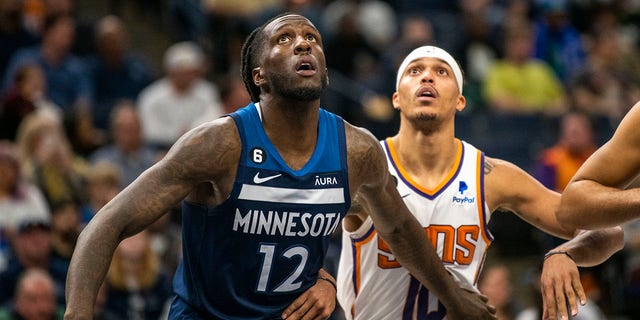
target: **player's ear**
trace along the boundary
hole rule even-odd
[[[392,96],[392,104],[394,109],[399,111],[400,109],[400,105],[398,92],[396,90]]]
[[[466,98],[461,94],[460,94],[456,104],[456,110],[459,111],[463,111],[466,106]]]
[[[260,86],[265,81],[263,76],[261,72],[261,68],[259,67],[257,67],[252,70],[252,77],[253,81],[256,86]]]

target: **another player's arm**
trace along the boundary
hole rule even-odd
[[[357,194],[365,212],[371,216],[378,234],[388,243],[397,259],[414,276],[432,292],[439,297],[441,302],[446,306],[451,318],[480,319],[494,319],[495,308],[486,305],[486,297],[474,296],[458,287],[446,270],[419,223],[407,208],[397,191],[395,184],[388,170],[384,153],[378,141],[367,131],[347,125],[346,131],[347,135],[348,161],[352,199]]]
[[[585,229],[593,229],[619,225],[623,223],[640,217],[640,188],[624,190],[640,172],[640,132],[637,128],[640,124],[640,103],[637,103],[629,112],[622,121],[611,139],[591,156],[581,167],[563,192],[558,218],[560,222],[568,226]]]
[[[621,227],[612,227],[607,229],[597,230],[579,230],[574,238],[549,251],[545,256],[540,280],[543,303],[543,319],[557,319],[558,314],[566,317],[568,313],[566,308],[568,303],[571,314],[575,316],[578,312],[578,299],[583,306],[586,302],[586,295],[581,283],[577,266],[587,267],[600,264],[624,246],[623,232]]]
[[[65,319],[92,319],[94,302],[99,288],[108,269],[113,252],[121,240],[142,230],[178,204],[195,186],[204,181],[226,181],[222,177],[229,172],[236,172],[230,167],[238,161],[240,150],[238,134],[234,124],[227,118],[204,125],[191,131],[181,138],[163,159],[146,171],[137,179],[100,210],[82,232],[78,240],[67,275],[66,293],[67,305]]]
[[[572,315],[577,312],[576,295],[583,304],[586,298],[579,277],[577,266],[591,266],[601,263],[607,259],[614,253],[622,248],[623,242],[623,233],[621,228],[617,227],[593,231],[587,231],[563,228],[556,220],[556,214],[560,201],[560,194],[546,188],[536,180],[518,167],[508,162],[487,157],[485,164],[485,192],[491,211],[500,208],[512,211],[531,224],[551,234],[567,239],[573,238],[550,252],[557,252],[546,258],[541,277],[542,291],[545,317],[556,319],[556,314],[567,316],[566,302],[569,302]]]
[[[513,212],[529,223],[550,234],[565,239],[571,239],[566,248],[579,266],[592,266],[603,262],[621,248],[623,233],[621,227],[612,227],[607,229],[588,232],[568,227],[559,223],[556,216],[560,202],[560,194],[545,187],[539,182],[520,168],[506,161],[487,157],[485,165],[485,193],[491,210],[502,208]],[[592,246],[598,246],[600,250],[591,250]],[[576,235],[582,235],[576,239]]]

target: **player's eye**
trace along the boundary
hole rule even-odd
[[[305,40],[309,41],[310,42],[314,42],[316,41],[316,37],[314,35],[310,34],[308,34],[307,36],[306,34]]]
[[[278,43],[284,43],[288,42],[291,38],[289,35],[283,34],[278,37]]]

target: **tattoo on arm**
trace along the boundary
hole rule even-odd
[[[493,163],[486,159],[485,158],[484,165],[484,174],[487,175],[492,171],[494,167]]]

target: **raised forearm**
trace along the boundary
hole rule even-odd
[[[563,224],[580,229],[596,229],[616,226],[636,218],[640,217],[640,189],[636,188],[627,190],[622,190],[615,188],[604,186],[592,181],[584,180],[572,182],[563,192],[560,208],[557,214],[558,221]]]
[[[572,239],[553,249],[551,252],[564,251],[568,252],[578,266],[585,267],[595,266],[603,262],[616,252],[620,250],[624,245],[623,232],[621,227],[613,227],[611,228],[590,231],[582,230]]]

